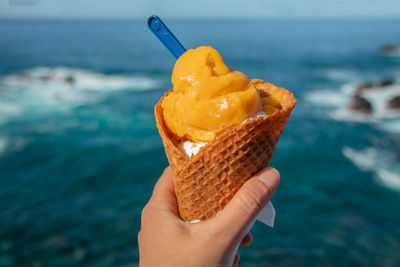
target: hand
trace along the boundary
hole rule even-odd
[[[141,229],[138,236],[140,256],[140,266],[228,266],[232,264],[232,259],[235,254],[233,266],[237,265],[240,257],[236,253],[238,245],[249,245],[253,239],[248,231],[258,214],[270,200],[278,186],[280,178],[278,171],[272,168],[266,168],[247,181],[218,215],[211,219],[192,224],[184,221],[179,217],[177,203],[174,188],[172,171],[168,166],[155,186],[152,197],[142,211]]]

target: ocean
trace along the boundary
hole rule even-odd
[[[152,108],[162,95],[171,88],[170,78],[175,59],[147,28],[146,21],[24,21],[2,20],[0,24],[0,266],[107,266],[118,265],[137,266],[139,258],[137,241],[141,210],[150,197],[154,185],[168,163],[156,127]],[[272,201],[277,212],[274,229],[257,222],[252,230],[254,240],[251,246],[239,250],[241,266],[400,266],[400,112],[386,110],[386,102],[391,96],[400,95],[400,55],[381,53],[380,47],[385,44],[400,44],[400,20],[303,20],[205,21],[169,20],[165,18],[167,24],[187,49],[208,44],[219,50],[228,66],[243,72],[252,78],[261,78],[292,91],[299,100],[275,151],[271,164],[281,172],[281,184]],[[363,115],[348,109],[356,88],[362,82],[375,82],[388,79],[394,82],[389,89],[367,91],[364,95],[374,107],[372,115]]]

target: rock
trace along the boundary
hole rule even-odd
[[[356,89],[357,94],[358,93],[362,93],[361,92],[367,89],[370,89],[374,87],[374,83],[370,82],[366,82],[359,84]]]
[[[387,103],[387,107],[390,109],[400,109],[400,96],[397,96],[393,98]]]
[[[393,85],[394,83],[394,81],[392,80],[383,80],[381,81],[376,83],[377,86],[381,87],[390,86],[388,85]]]
[[[371,89],[380,89],[387,86],[395,84],[393,80],[383,80],[375,83],[371,82],[365,82],[358,85],[356,89],[356,94],[361,94],[363,91]]]
[[[65,82],[72,85],[73,84],[75,83],[75,78],[72,76],[68,76],[65,78]]]
[[[386,44],[381,47],[380,51],[384,53],[395,53],[399,51],[400,49],[398,46],[391,44]]]
[[[352,102],[350,106],[350,109],[356,111],[366,114],[371,114],[372,112],[372,106],[370,102],[361,96],[357,94],[358,95],[354,95],[353,98]]]
[[[39,78],[40,80],[45,82],[48,81],[52,80],[53,76],[51,74],[47,74],[47,75],[42,76]]]

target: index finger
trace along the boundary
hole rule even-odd
[[[152,196],[149,202],[150,205],[154,205],[160,208],[164,208],[172,212],[178,217],[178,206],[176,198],[172,172],[171,167],[167,167],[157,182],[154,188]]]

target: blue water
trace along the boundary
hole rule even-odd
[[[170,77],[174,59],[149,31],[144,21],[71,22],[63,21],[0,21],[0,266],[24,265],[63,266],[80,265],[105,266],[138,263],[137,234],[139,230],[141,210],[151,195],[153,186],[168,163],[155,124],[152,108],[165,91],[171,88]],[[394,266],[400,263],[400,126],[400,116],[357,119],[357,114],[340,113],[349,97],[345,89],[359,82],[400,78],[400,57],[381,55],[378,48],[385,43],[400,44],[400,20],[294,21],[166,21],[186,48],[209,44],[219,50],[228,65],[253,77],[262,78],[291,90],[299,100],[281,138],[271,164],[281,172],[281,184],[273,200],[277,213],[275,228],[271,229],[257,222],[252,231],[255,237],[252,246],[240,249],[241,266],[308,266],[359,265]]]

